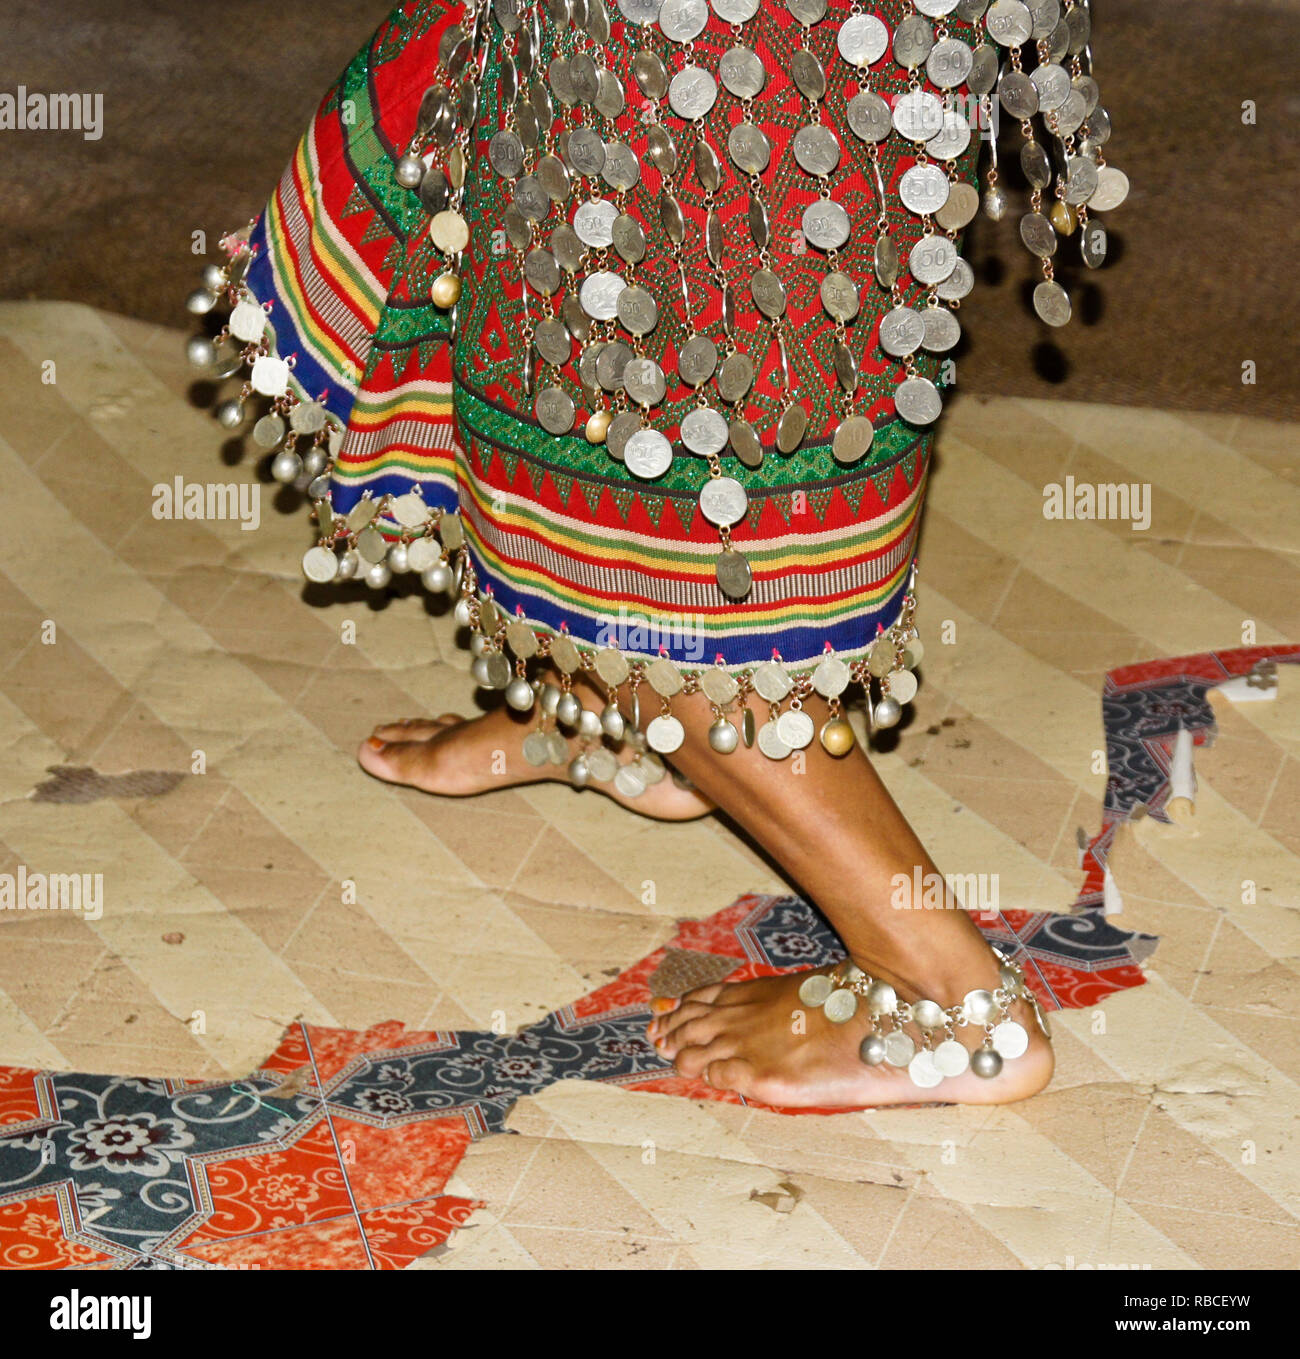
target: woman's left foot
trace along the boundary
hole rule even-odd
[[[681,1074],[773,1107],[858,1108],[885,1105],[932,1103],[1003,1104],[1025,1099],[1046,1087],[1054,1070],[1053,1052],[1025,1001],[1015,1001],[1011,1013],[1029,1035],[1029,1049],[1020,1057],[1005,1061],[1000,1074],[990,1079],[977,1076],[969,1069],[928,1089],[914,1084],[905,1068],[864,1064],[858,1048],[872,1026],[864,1005],[848,1023],[832,1024],[821,1009],[806,1004],[797,993],[810,973],[802,972],[701,988],[685,995],[673,1010],[652,1021],[649,1033],[661,1055],[673,1062]],[[982,1027],[957,1027],[956,1036],[972,1051],[984,1038]],[[968,989],[996,985],[996,962],[990,952],[990,976],[973,977]],[[961,996],[934,995],[944,1005],[959,1003]],[[911,1024],[907,1031],[919,1044],[920,1032]],[[871,972],[869,961],[857,959],[864,971]]]

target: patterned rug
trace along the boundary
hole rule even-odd
[[[737,1098],[675,1075],[644,1037],[650,1000],[726,974],[740,979],[817,966],[843,956],[839,941],[815,909],[796,897],[750,895],[702,921],[686,922],[672,940],[606,985],[518,1033],[408,1031],[394,1022],[360,1032],[293,1024],[264,1066],[238,1082],[155,1080],[0,1068],[0,1268],[401,1268],[440,1247],[480,1204],[441,1192],[472,1141],[501,1132],[516,1101],[562,1080],[590,1080],[644,1092],[735,1102]],[[987,938],[1023,964],[1027,980],[1047,1009],[1093,1006],[1110,993],[1142,984],[1141,964],[1158,940],[1108,923],[1101,900],[1105,860],[1116,826],[1139,809],[1163,817],[1172,744],[1181,726],[1203,745],[1215,727],[1206,692],[1226,678],[1253,672],[1266,684],[1268,663],[1300,662],[1300,647],[1240,650],[1145,664],[1110,672],[1103,699],[1110,771],[1101,832],[1081,852],[1084,884],[1071,914],[1005,912],[979,922]]]

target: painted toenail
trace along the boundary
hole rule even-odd
[[[655,997],[651,1000],[650,1007],[651,1011],[656,1014],[663,1014],[668,1013],[675,1009],[678,1003],[677,999],[670,997]]]
[[[367,739],[367,745],[371,748],[377,751],[381,751],[385,749],[388,743],[375,735]]]

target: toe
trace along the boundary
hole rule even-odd
[[[670,1060],[675,1060],[676,1056],[687,1048],[709,1043],[719,1035],[720,1021],[716,1011],[706,1010],[705,1014],[687,1021],[659,1040],[656,1045],[661,1054]]]
[[[734,1055],[735,1047],[729,1036],[724,1034],[707,1041],[684,1046],[673,1060],[679,1074],[692,1079],[700,1078],[712,1064],[718,1064]]]
[[[701,1073],[702,1078],[715,1090],[728,1091],[746,1097],[752,1094],[754,1074],[751,1064],[742,1058],[731,1057],[710,1062]]]
[[[681,1025],[711,1013],[711,1007],[705,1004],[683,1002],[677,1009],[653,1021],[650,1027],[652,1035],[665,1039],[670,1038]]]

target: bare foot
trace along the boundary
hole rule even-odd
[[[705,1080],[709,1085],[776,1107],[856,1108],[898,1104],[943,1103],[1001,1104],[1026,1098],[1045,1088],[1053,1072],[1054,1056],[1025,1001],[1014,1001],[1010,1014],[1029,1034],[1029,1049],[1021,1056],[1004,1062],[1000,1075],[980,1078],[969,1069],[926,1090],[914,1084],[905,1068],[888,1065],[868,1066],[859,1057],[859,1046],[873,1025],[864,1005],[850,1021],[836,1025],[798,996],[808,972],[703,987],[684,996],[676,1008],[651,1022],[650,1034],[659,1052],[674,1063],[681,1075]],[[960,1002],[964,993],[937,986],[899,992],[902,1000],[929,995],[946,1007]],[[987,965],[970,976],[965,990],[997,987],[997,961],[987,949]],[[981,1026],[956,1027],[955,1036],[970,1050],[977,1048],[985,1038]],[[867,959],[857,958],[858,965],[872,976],[882,975]],[[905,1030],[920,1047],[920,1030],[910,1023]],[[662,1012],[669,1002],[659,1002],[654,1008]]]
[[[518,785],[549,781],[570,782],[564,766],[549,764],[536,767],[523,758],[522,743],[530,728],[501,707],[472,720],[450,713],[431,720],[413,719],[382,725],[359,747],[358,760],[364,770],[383,781],[405,785],[441,796],[467,796]],[[635,797],[624,796],[612,783],[591,783],[587,785],[634,811],[659,820],[682,821],[701,817],[713,811],[713,805],[693,789],[682,787],[667,775]],[[583,745],[575,738],[568,739],[569,757],[577,755]],[[626,748],[617,754],[621,764],[636,756]]]

